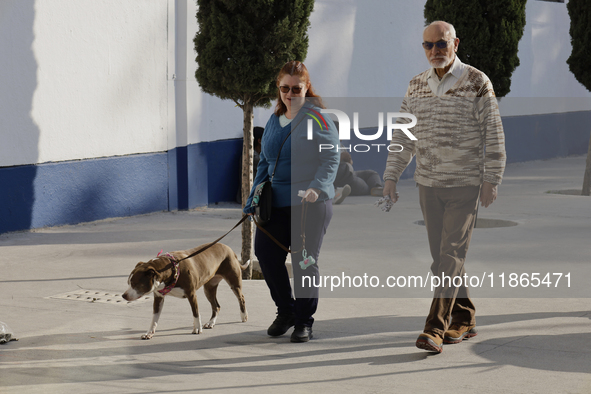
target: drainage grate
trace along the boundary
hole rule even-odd
[[[49,299],[55,299],[79,301],[94,303],[102,303],[118,305],[126,305],[132,302],[137,303],[148,301],[153,298],[149,296],[145,296],[135,301],[127,301],[123,299],[121,293],[100,291],[101,290],[89,290],[82,289],[74,291],[44,298]]]

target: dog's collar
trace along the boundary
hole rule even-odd
[[[171,262],[173,266],[173,273],[174,279],[172,283],[167,286],[163,289],[158,291],[161,295],[165,295],[169,293],[175,286],[178,280],[180,272],[178,266],[179,268],[179,262],[177,262],[175,258],[169,253],[165,253],[165,255]],[[158,255],[159,257],[162,253],[162,250]]]

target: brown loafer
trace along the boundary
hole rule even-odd
[[[441,353],[443,348],[443,339],[436,334],[432,333],[423,333],[419,335],[419,336],[416,342],[416,347],[422,349],[433,352]]]
[[[466,339],[473,337],[477,335],[477,330],[475,325],[469,326],[453,323],[444,334],[443,342],[447,344],[456,344],[461,342]]]

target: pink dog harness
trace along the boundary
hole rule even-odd
[[[169,253],[165,253],[165,255],[171,262],[173,266],[173,273],[174,279],[172,283],[167,286],[163,289],[158,291],[161,295],[165,295],[167,294],[175,287],[179,277],[180,272],[178,266],[179,268],[179,262],[177,262],[175,258]],[[162,254],[162,250],[157,256],[158,257]]]

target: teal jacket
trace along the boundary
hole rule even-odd
[[[251,205],[255,187],[261,183],[270,179],[274,169],[276,169],[272,184],[274,207],[284,207],[300,205],[302,198],[297,196],[299,190],[306,190],[310,188],[320,189],[319,202],[334,198],[334,183],[340,160],[338,132],[334,123],[328,116],[323,116],[321,120],[313,110],[319,113],[321,109],[306,103],[289,125],[282,128],[277,117],[274,113],[268,121],[262,138],[260,159],[257,169],[257,175],[253,182],[253,187],[244,209],[244,213],[254,213],[254,209]],[[312,121],[313,132],[311,141],[307,139],[308,119]],[[282,143],[296,125],[297,127],[287,139],[282,148],[278,162],[277,156]],[[320,122],[320,127],[313,117],[307,114],[313,114]]]

